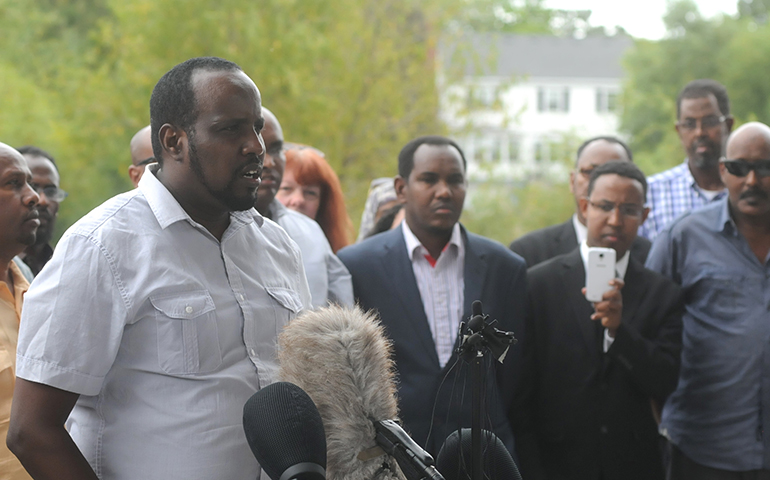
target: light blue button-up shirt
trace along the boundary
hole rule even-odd
[[[686,301],[686,311],[683,317],[683,346],[679,384],[663,408],[661,431],[691,459],[699,464],[724,470],[741,471],[770,468],[770,255],[760,263],[730,217],[727,197],[681,218],[662,231],[653,244],[645,266],[672,278],[682,286]]]
[[[242,407],[250,396],[276,378],[275,348],[277,334],[311,299],[297,246],[278,225],[261,217],[255,210],[232,213],[221,242],[191,218],[153,174],[145,174],[136,190],[114,197],[82,218],[64,234],[52,258],[34,282],[26,297],[18,348],[18,377],[81,394],[67,424],[71,435],[99,477],[112,480],[255,479],[260,469],[246,441],[242,425]]]
[[[330,302],[351,307],[354,303],[352,280],[350,273],[344,265],[334,253],[323,231],[317,222],[301,213],[288,209],[275,198],[269,206],[272,219],[283,228],[296,243],[300,249],[305,270],[312,298],[312,307],[327,306]]]

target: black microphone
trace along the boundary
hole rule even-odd
[[[326,443],[322,419],[312,399],[299,386],[286,382],[278,382],[267,386],[252,395],[244,405],[243,414],[243,426],[249,446],[260,465],[272,480],[326,480],[325,472],[326,464]]]
[[[466,428],[452,433],[443,444],[437,458],[437,469],[444,476],[445,480],[472,480],[472,442],[471,429]],[[502,441],[490,431],[482,430],[481,437],[484,478],[490,480],[521,480],[521,476],[515,463]]]
[[[360,309],[332,306],[304,312],[286,326],[279,337],[278,359],[280,368],[279,378],[296,384],[305,390],[317,406],[325,427],[327,444],[327,476],[329,480],[405,480],[419,480],[424,477],[413,477],[397,459],[406,450],[400,446],[388,452],[378,441],[379,436],[394,439],[391,443],[402,445],[410,444],[405,432],[402,437],[382,430],[382,421],[395,420],[398,413],[395,380],[395,372],[390,343],[374,313],[365,313]]]

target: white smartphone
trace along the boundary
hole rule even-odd
[[[598,302],[602,300],[602,295],[613,288],[608,284],[616,275],[616,253],[614,249],[609,248],[589,247],[586,276],[586,299],[592,302]]]

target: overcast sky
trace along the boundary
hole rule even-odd
[[[591,9],[590,24],[596,26],[602,25],[607,27],[622,26],[631,36],[652,39],[659,39],[666,33],[662,18],[666,11],[667,0],[645,0],[639,1],[617,0],[546,0],[546,6],[553,8],[574,10]],[[733,16],[737,10],[737,0],[695,0],[702,15],[707,18],[723,13]]]

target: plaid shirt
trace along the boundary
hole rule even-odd
[[[676,218],[686,212],[697,209],[722,198],[726,195],[726,189],[710,200],[699,189],[691,173],[686,158],[684,163],[648,178],[647,205],[651,211],[645,223],[639,228],[638,235],[646,238],[652,241],[663,229]]]

